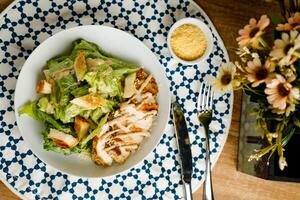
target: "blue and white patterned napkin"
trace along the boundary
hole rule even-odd
[[[216,72],[220,64],[228,61],[227,53],[221,40],[206,14],[193,2],[184,0],[141,0],[137,1],[125,0],[98,1],[94,0],[39,0],[18,0],[0,19],[0,116],[0,175],[16,192],[29,199],[167,199],[180,199],[183,195],[183,190],[180,178],[180,168],[177,148],[171,121],[169,123],[166,131],[155,150],[142,162],[137,166],[129,171],[113,177],[93,179],[73,177],[62,173],[40,161],[30,150],[23,140],[18,130],[14,113],[14,91],[18,75],[25,60],[35,48],[50,36],[65,29],[80,25],[97,24],[115,27],[130,33],[142,41],[156,54],[164,68],[171,85],[170,89],[177,100],[184,108],[191,140],[194,165],[194,170],[192,183],[194,190],[200,186],[204,173],[205,139],[197,122],[195,104],[199,82],[209,76],[216,76]],[[214,50],[206,62],[198,66],[181,66],[172,60],[168,51],[166,40],[168,31],[173,23],[184,17],[195,17],[205,22],[211,29],[214,39]],[[211,150],[212,154],[212,162],[215,163],[224,145],[228,133],[231,117],[233,94],[229,93],[223,96],[216,97],[214,117],[212,124]]]

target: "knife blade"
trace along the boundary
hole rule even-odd
[[[172,109],[174,124],[177,143],[177,144],[179,151],[179,155],[181,160],[181,164],[182,178],[184,182],[190,184],[191,182],[193,166],[192,161],[192,157],[191,148],[188,131],[187,126],[182,109],[178,103],[174,102],[173,104],[172,102]]]

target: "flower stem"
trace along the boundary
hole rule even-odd
[[[267,49],[269,49],[269,46],[262,37],[259,37],[258,40],[259,42],[262,46],[263,47]]]
[[[254,93],[255,94],[262,96],[266,96],[264,95],[260,93],[259,93],[251,88],[247,85],[245,84],[243,88],[244,89]]]

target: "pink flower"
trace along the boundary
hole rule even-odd
[[[276,78],[272,79],[272,81],[266,85],[265,94],[268,94],[267,99],[270,104],[275,108],[282,110],[286,109],[287,105],[287,103],[292,104],[300,97],[298,88],[293,88],[293,87],[290,82],[288,82],[285,78],[280,75],[276,74]]]
[[[258,23],[256,19],[252,18],[249,20],[249,24],[245,25],[243,29],[239,30],[239,34],[240,36],[235,40],[237,40],[240,47],[242,47],[246,46],[250,44],[255,47],[258,47],[259,45],[259,37],[265,32],[263,32],[266,27],[270,24],[270,20],[266,15],[262,15]]]
[[[293,16],[288,19],[288,23],[282,24],[278,24],[278,27],[277,25],[276,30],[281,31],[285,31],[296,30],[300,28],[300,13],[298,12],[296,12]]]
[[[275,69],[272,69],[270,62],[269,63],[268,59],[264,65],[262,65],[260,59],[258,58],[254,58],[254,60],[247,63],[247,67],[244,69],[248,72],[247,76],[248,80],[252,83],[252,87],[256,87],[260,85],[262,83],[267,83],[271,80],[272,76],[272,74],[271,72]]]

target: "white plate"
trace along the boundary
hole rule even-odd
[[[44,162],[59,170],[69,174],[81,177],[100,177],[111,176],[132,168],[141,161],[152,151],[159,141],[164,130],[169,117],[170,95],[169,88],[169,84],[162,67],[155,55],[140,41],[126,32],[110,27],[94,25],[87,26],[81,26],[66,30],[58,33],[49,38],[36,48],[26,61],[19,75],[15,95],[15,110],[18,111],[22,106],[28,102],[38,98],[35,88],[42,74],[42,69],[48,60],[56,56],[71,50],[71,45],[74,40],[81,38],[94,43],[98,45],[106,51],[120,58],[137,63],[154,76],[158,84],[159,90],[158,97],[159,109],[157,118],[152,128],[151,136],[144,141],[139,150],[129,157],[129,159],[123,164],[105,168],[95,164],[93,161],[85,159],[78,155],[65,156],[61,154],[47,151],[43,149],[43,140],[41,132],[44,128],[43,123],[36,121],[29,117],[24,115],[20,116],[16,113],[17,123],[23,138],[27,143],[36,156]]]

